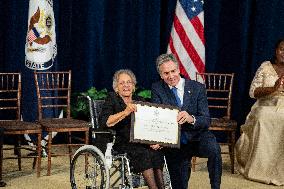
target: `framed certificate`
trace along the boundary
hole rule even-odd
[[[137,107],[137,111],[131,114],[131,120],[130,141],[135,142],[147,144],[160,144],[161,146],[165,146],[169,147],[178,148],[180,147],[180,127],[177,121],[177,117],[179,110],[177,107],[167,105],[157,104],[145,102],[136,101],[135,103]]]

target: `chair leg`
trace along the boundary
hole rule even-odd
[[[235,131],[231,132],[231,141],[230,152],[231,166],[231,173],[234,174],[234,163],[235,155],[234,151],[235,141],[235,132],[233,132]]]
[[[33,165],[32,167],[34,170],[37,163],[37,157],[34,157],[33,160]],[[36,146],[36,150],[37,154],[35,155],[39,155],[37,150],[38,148]],[[38,135],[37,134],[37,136],[38,136]],[[37,140],[38,140],[38,139],[37,138]],[[33,147],[32,146],[32,148],[33,148]]]
[[[51,172],[51,155],[52,141],[52,132],[48,132],[48,148],[47,146],[48,154],[48,163],[47,172],[47,176],[50,176]]]
[[[193,156],[191,162],[191,167],[193,172],[195,172],[196,160],[196,156]]]
[[[87,130],[85,133],[85,144],[88,145],[89,143],[88,144],[89,137],[89,133]],[[88,170],[88,157],[89,156],[85,155],[85,170]]]
[[[69,158],[69,162],[71,165],[72,157],[72,147],[71,146],[72,142],[71,133],[69,130],[68,135],[68,141],[69,145],[68,146]]]
[[[0,181],[2,181],[2,177],[3,163],[3,144],[4,130],[3,128],[0,128]]]
[[[39,133],[37,135],[37,177],[40,177],[41,167],[41,141],[42,135],[43,134]]]
[[[85,132],[85,144],[88,145],[89,143],[89,130]]]
[[[17,153],[18,165],[19,171],[21,171],[21,142],[20,135],[18,135],[16,137],[17,139],[17,143],[15,147],[16,153]]]

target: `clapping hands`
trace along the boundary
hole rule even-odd
[[[284,92],[284,76],[281,76],[275,83],[274,87],[275,91]]]

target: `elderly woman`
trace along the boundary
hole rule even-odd
[[[132,103],[134,99],[139,101],[143,100],[143,99],[133,95],[135,88],[136,82],[136,78],[132,71],[127,69],[123,69],[116,72],[113,77],[113,86],[114,92],[110,92],[108,96],[105,101],[100,117],[100,121],[101,125],[106,125],[106,126],[116,130],[116,142],[113,148],[118,151],[123,153],[127,153],[130,159],[130,162],[134,169],[133,172],[142,172],[144,178],[147,184],[150,189],[160,189],[164,188],[162,170],[164,161],[163,157],[163,153],[159,150],[161,146],[157,145],[147,145],[129,142],[130,136],[131,113],[136,111],[136,105]]]
[[[255,181],[262,182],[267,184],[284,185],[284,106],[284,96],[283,92],[284,78],[284,38],[276,42],[274,58],[270,61],[263,62],[257,71],[251,84],[249,93],[251,98],[256,98],[256,101],[247,117],[245,124],[241,126],[242,134],[236,144],[236,153],[238,168],[239,172],[247,178]]]

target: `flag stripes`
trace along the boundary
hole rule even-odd
[[[40,36],[36,29],[34,28],[32,28],[28,33],[27,37],[28,35],[28,42],[31,43],[32,42]]]
[[[203,0],[179,0],[177,2],[173,24],[170,38],[168,46],[168,53],[173,53],[177,58],[180,64],[180,70],[183,75],[190,78],[195,79],[195,72],[203,73],[205,70],[205,48],[204,27],[204,23]]]

